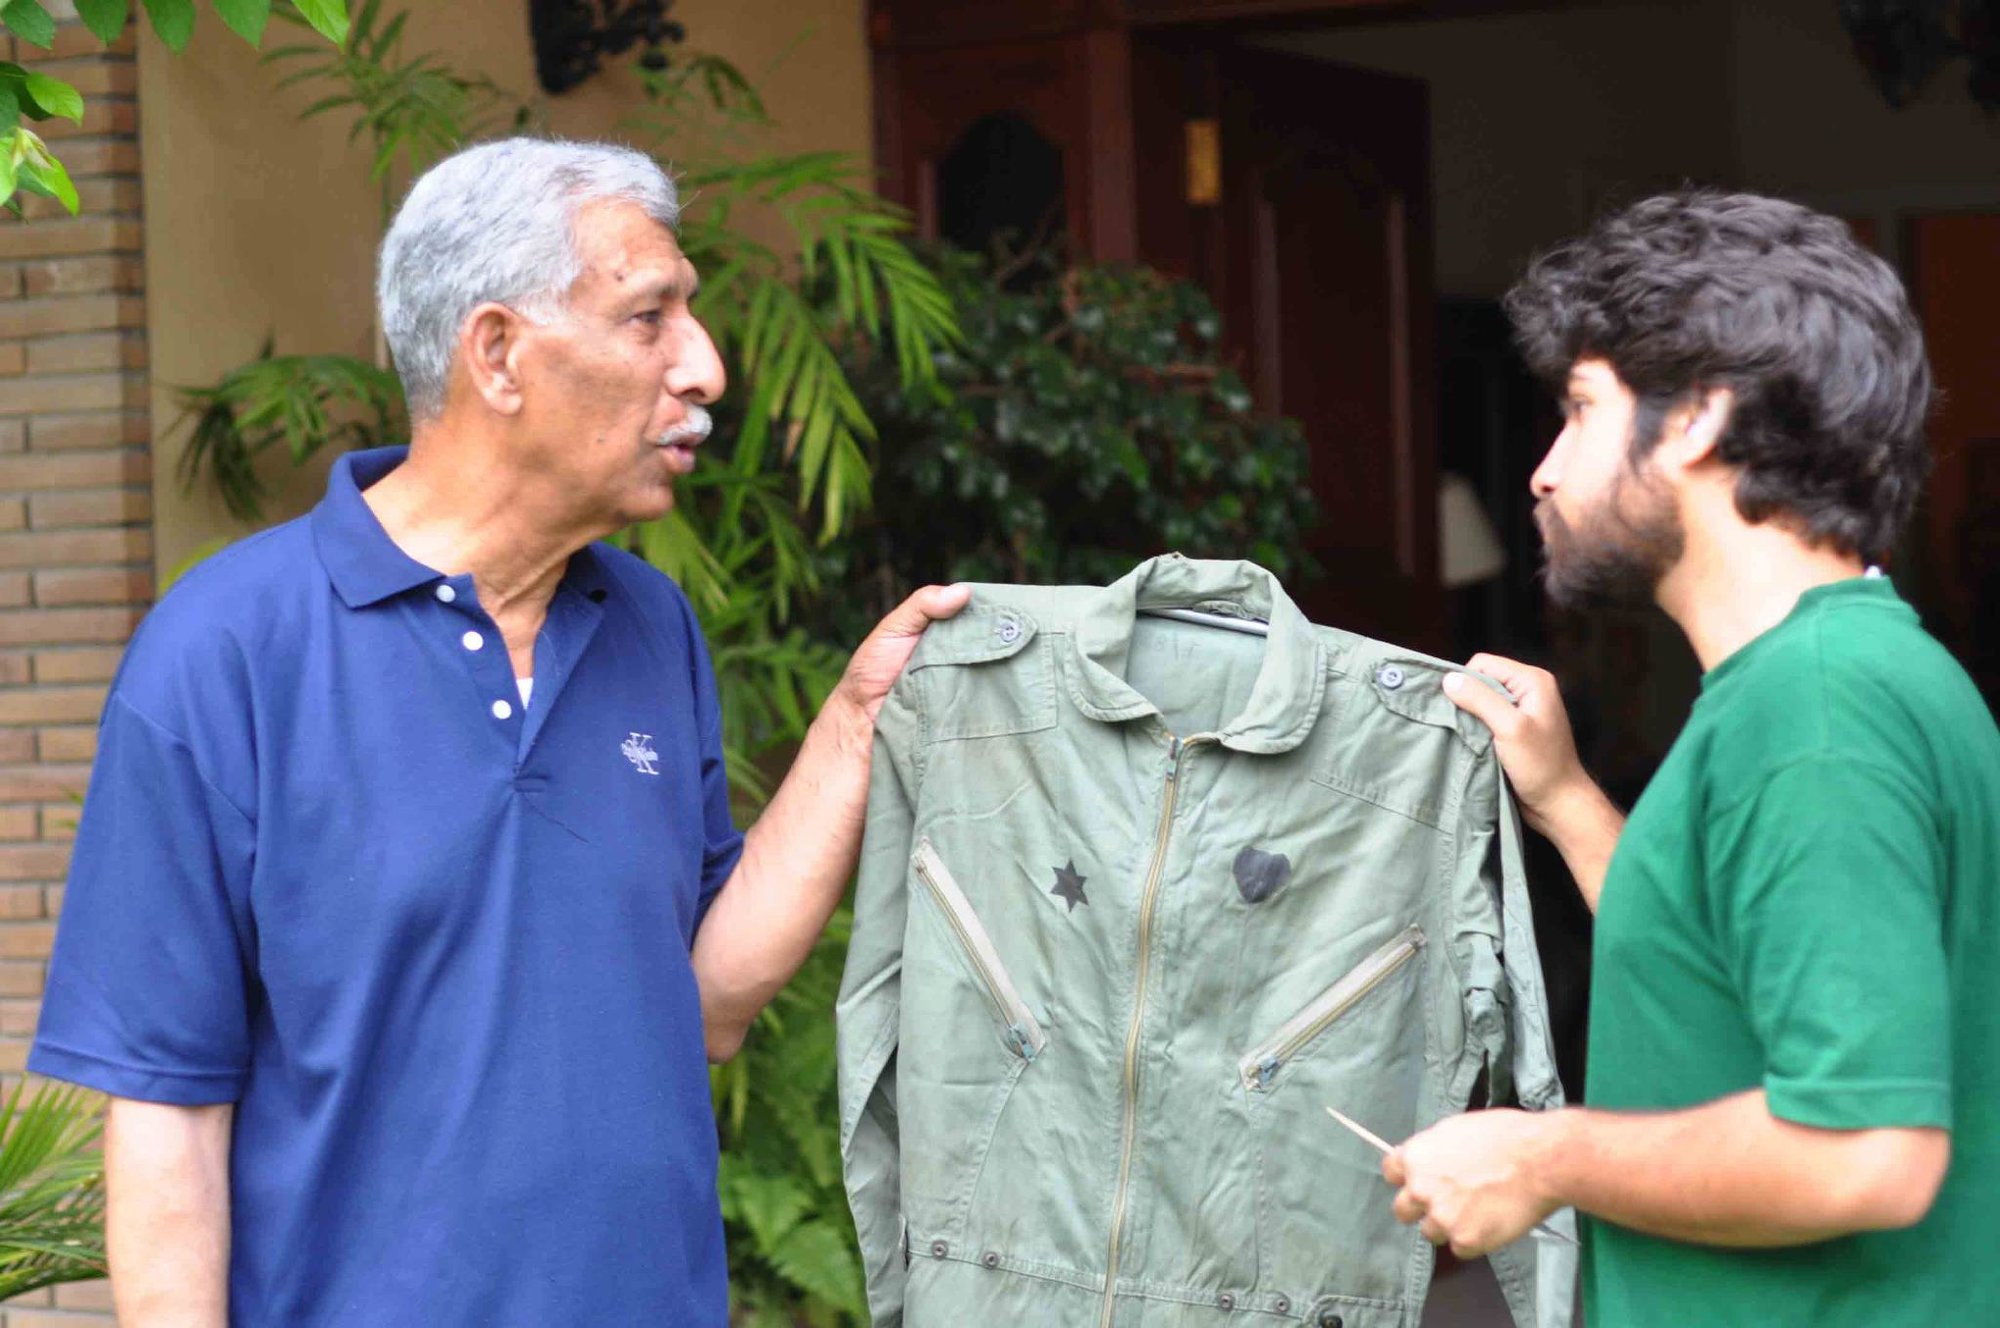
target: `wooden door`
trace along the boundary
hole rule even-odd
[[[1914,298],[1942,399],[1930,431],[1934,468],[1918,533],[1923,605],[1928,623],[1967,665],[1992,705],[2000,706],[2000,379],[1992,372],[2000,353],[2000,213],[1961,213],[1914,217],[1907,224],[1905,247]]]
[[[1423,82],[1268,52],[1165,39],[1142,39],[1133,57],[1134,123],[1140,162],[1138,233],[1141,259],[1199,281],[1218,299],[1228,340],[1261,407],[1300,420],[1312,453],[1312,485],[1322,513],[1310,547],[1323,575],[1296,588],[1315,619],[1425,649],[1442,650],[1446,634],[1437,570],[1436,385],[1428,97]],[[1189,163],[1187,119],[1210,120],[1219,146],[1219,197],[1190,202],[1187,174],[1166,163]]]

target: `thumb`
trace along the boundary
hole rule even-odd
[[[884,635],[903,636],[920,634],[933,621],[947,619],[961,611],[970,600],[972,587],[964,582],[947,586],[927,586],[913,593],[883,619],[876,630]]]
[[[1444,677],[1441,686],[1447,698],[1460,708],[1496,731],[1513,717],[1514,706],[1506,695],[1466,672],[1453,672]]]

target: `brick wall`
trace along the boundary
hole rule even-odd
[[[83,212],[73,219],[48,200],[27,198],[22,220],[0,219],[0,1080],[10,1088],[20,1077],[36,1015],[68,861],[68,845],[94,749],[96,719],[121,650],[152,595],[151,489],[137,104],[132,32],[108,52],[78,24],[61,26],[53,53],[0,40],[4,55],[75,84],[87,100],[84,124],[50,121],[38,126],[78,183]],[[90,1282],[39,1292],[0,1307],[0,1328],[81,1328],[112,1323],[105,1284]]]

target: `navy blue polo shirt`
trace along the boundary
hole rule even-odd
[[[443,577],[398,550],[360,495],[403,459],[391,448],[342,458],[315,512],[235,545],[200,565],[145,618],[108,698],[29,1069],[126,1097],[178,1104],[237,1103],[231,1161],[234,1325],[717,1325],[726,1323],[726,1267],[716,1189],[717,1144],[690,947],[704,908],[732,869],[742,844],[729,816],[714,677],[691,608],[671,580],[628,554],[595,545],[572,557],[536,644],[532,704],[522,705],[504,645],[469,576]]]

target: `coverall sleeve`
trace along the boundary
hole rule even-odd
[[[852,936],[836,1012],[841,1141],[844,1175],[863,1259],[869,1307],[875,1328],[893,1328],[901,1323],[906,1270],[901,1193],[900,1143],[896,1104],[896,1062],[901,1022],[901,979],[918,772],[914,759],[920,748],[921,719],[914,693],[914,680],[907,672],[893,689],[877,717],[866,825],[858,875]]]
[[[1488,751],[1474,766],[1457,830],[1459,886],[1453,892],[1461,909],[1472,908],[1480,922],[1465,931],[1471,942],[1465,953],[1468,1035],[1484,1049],[1491,1100],[1537,1111],[1562,1107],[1565,1098],[1557,1072],[1542,969],[1534,931],[1517,807],[1496,759]],[[1562,1235],[1535,1232],[1491,1253],[1488,1258],[1518,1328],[1566,1328],[1572,1321],[1578,1274],[1574,1212],[1564,1209],[1546,1224]]]

